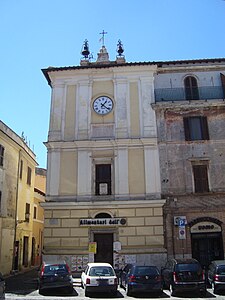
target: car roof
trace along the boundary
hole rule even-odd
[[[67,264],[66,261],[62,261],[64,260],[60,261],[43,261],[43,264],[46,265],[58,265]]]
[[[187,263],[191,264],[194,263],[198,263],[199,265],[199,262],[195,259],[191,258],[185,259],[187,258],[180,258],[178,259],[171,259],[173,260],[178,264],[189,264]]]
[[[132,267],[153,267],[157,268],[158,267],[154,265],[150,265],[138,264],[131,264]]]
[[[99,263],[95,262],[97,263],[88,263],[88,266],[93,267],[97,266],[108,267],[113,267],[108,263]]]
[[[225,260],[217,260],[210,262],[213,263],[217,265],[225,265]]]

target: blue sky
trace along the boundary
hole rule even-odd
[[[0,53],[0,119],[20,136],[23,132],[31,148],[35,152],[39,166],[45,168],[47,159],[46,148],[42,143],[47,140],[49,122],[51,91],[40,69],[50,66],[58,67],[79,65],[81,56],[80,52],[84,40],[88,39],[90,49],[95,59],[101,46],[99,33],[104,29],[108,33],[105,38],[105,44],[110,56],[110,60],[115,60],[116,54],[116,46],[119,38],[124,43],[126,62],[177,60],[184,59],[219,58],[225,56],[225,1],[221,0],[116,0],[81,1],[75,0],[0,0],[0,36],[1,40]]]

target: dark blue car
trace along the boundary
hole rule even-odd
[[[136,292],[143,293],[143,292],[148,293],[153,293],[158,295],[158,296],[162,294],[163,289],[162,285],[162,281],[160,273],[157,267],[155,266],[146,266],[127,264],[121,272],[120,277],[120,286],[124,288],[126,290],[126,294],[129,296],[134,293]]]

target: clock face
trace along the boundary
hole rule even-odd
[[[101,97],[96,98],[93,103],[93,107],[94,111],[98,114],[103,115],[107,114],[112,111],[113,107],[113,102],[109,97],[105,96],[101,96]]]

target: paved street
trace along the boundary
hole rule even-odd
[[[208,292],[205,298],[200,298],[192,294],[190,295],[186,294],[179,297],[170,297],[169,291],[165,290],[161,298],[154,298],[154,296],[148,295],[138,295],[134,297],[128,297],[123,289],[119,288],[116,298],[106,294],[96,294],[90,297],[84,297],[84,291],[80,285],[80,280],[75,278],[74,281],[74,291],[72,295],[67,295],[63,292],[49,292],[44,295],[40,295],[38,291],[37,278],[37,270],[33,270],[22,274],[20,274],[6,278],[6,300],[20,300],[24,299],[29,300],[37,300],[41,299],[52,300],[59,300],[63,299],[67,300],[78,299],[76,300],[91,299],[130,299],[130,300],[134,299],[138,300],[139,299],[172,299],[176,300],[180,299],[187,300],[193,299],[197,300],[204,299],[225,300],[225,293],[222,295],[214,295],[211,289],[208,289]]]

